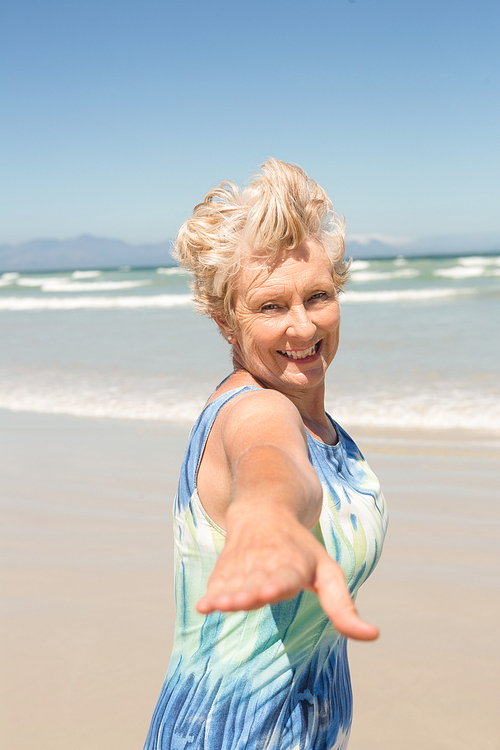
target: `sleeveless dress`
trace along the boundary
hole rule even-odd
[[[312,592],[302,592],[293,599],[246,612],[199,614],[194,606],[205,591],[207,580],[225,543],[225,532],[208,517],[197,494],[196,477],[206,441],[218,412],[233,396],[258,387],[249,385],[223,394],[205,407],[191,433],[182,468],[174,509],[176,585],[176,622],[173,653],[143,750],[340,750],[347,746],[352,714],[352,696],[345,638],[335,630]],[[325,445],[308,434],[309,456],[324,488],[323,508],[318,522],[312,532],[343,569],[352,597],[372,572],[380,555],[387,522],[385,503],[377,480],[351,438],[332,420],[339,436],[336,446]]]

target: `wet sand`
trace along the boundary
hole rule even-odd
[[[14,750],[141,750],[169,658],[174,616],[172,568],[171,504],[189,427],[182,425],[75,418],[0,411],[0,491],[2,578],[0,597],[1,689],[0,746]],[[361,613],[381,627],[381,637],[375,644],[350,643],[355,713],[350,750],[457,750],[473,748],[496,750],[500,736],[500,649],[498,633],[500,622],[500,440],[470,433],[466,442],[450,434],[370,434],[353,428],[352,433],[381,479],[392,515],[382,562],[357,599]]]

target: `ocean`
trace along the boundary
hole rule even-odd
[[[187,275],[179,268],[125,269],[26,274],[4,273],[0,280],[0,409],[111,418],[193,422],[213,388],[231,371],[229,348],[211,321],[194,313]],[[328,373],[326,392],[327,409],[336,420],[349,426],[395,428],[484,430],[500,434],[500,255],[408,259],[358,260],[353,263],[351,278],[341,299],[342,320],[340,350]]]

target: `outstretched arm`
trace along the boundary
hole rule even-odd
[[[207,591],[197,604],[198,612],[250,610],[295,596],[304,589],[315,592],[324,610],[338,631],[349,637],[370,641],[378,636],[377,629],[359,618],[347,588],[342,570],[310,532],[320,516],[322,501],[322,487],[308,457],[306,436],[300,415],[288,399],[274,392],[260,393],[240,400],[227,414],[222,431],[222,438],[232,478],[230,504],[225,515],[226,542],[208,582]]]

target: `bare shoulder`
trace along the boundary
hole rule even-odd
[[[221,410],[220,419],[221,435],[224,445],[231,450],[243,450],[247,445],[262,443],[267,443],[304,449],[307,445],[306,431],[302,419],[298,410],[292,402],[284,395],[274,389],[258,389],[248,391],[235,397]]]
[[[257,388],[245,392],[234,397],[224,408],[226,419],[230,417],[233,420],[252,418],[257,418],[260,416],[268,417],[272,413],[281,415],[302,424],[302,421],[298,410],[292,402],[285,395],[274,389]]]

